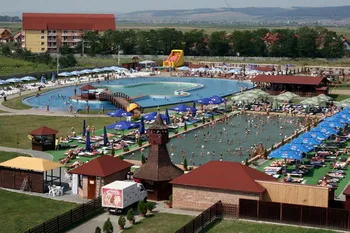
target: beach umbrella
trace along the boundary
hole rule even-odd
[[[229,74],[240,74],[241,70],[237,68],[233,68],[235,69],[230,69],[230,70],[226,72]]]
[[[110,112],[106,114],[109,116],[114,117],[122,117],[133,116],[133,114],[122,109],[119,109],[114,112]]]
[[[248,93],[252,93],[257,96],[258,99],[264,99],[268,97],[269,95],[270,94],[266,92],[261,90],[262,89],[253,89],[255,90],[248,91]]]
[[[108,143],[108,139],[106,126],[104,126],[103,137],[104,146],[106,146]]]
[[[89,129],[86,133],[86,146],[85,151],[91,151],[91,146],[90,137],[90,133]]]
[[[21,79],[17,78],[12,78],[5,80],[10,83],[15,83],[22,82]]]
[[[63,73],[59,73],[58,76],[61,76],[66,77],[70,76],[70,73],[68,72],[61,72]]]
[[[153,112],[149,113],[143,116],[145,120],[150,121],[155,120],[158,114],[158,112]],[[160,114],[162,119],[164,120],[168,117],[164,116],[166,115]]]
[[[328,102],[332,100],[332,98],[324,94],[321,94],[316,97],[317,98],[322,101]]]
[[[84,118],[83,123],[83,129],[82,133],[83,137],[85,136],[86,132],[86,121]]]
[[[26,76],[19,79],[22,81],[32,81],[37,80],[37,78],[30,76]]]
[[[312,106],[317,106],[326,105],[324,104],[328,101],[321,100],[316,97],[311,97],[313,98],[308,98],[300,102],[300,104]]]
[[[141,115],[139,130],[138,130],[140,134],[145,134],[145,130],[144,119]]]
[[[197,110],[196,109],[192,107],[186,105],[180,104],[182,105],[178,105],[171,108],[169,109],[171,110],[180,112],[189,111],[193,112]]]
[[[279,150],[272,151],[269,155],[270,158],[281,159],[288,159],[301,160],[302,156],[302,154],[301,153],[296,151],[288,150],[283,151],[278,149]]]
[[[215,95],[210,98],[212,100],[213,104],[220,104],[224,102],[222,97],[220,96]]]
[[[299,137],[298,138],[292,141],[291,143],[297,144],[301,144],[308,145],[316,146],[321,144],[321,142],[311,137],[309,138],[305,138],[307,137],[303,138]]]
[[[307,147],[303,146],[303,144],[294,144],[291,143],[287,144],[279,148],[279,150],[286,151],[290,151],[288,150],[295,151],[303,153],[310,152],[308,151],[312,150]]]
[[[107,129],[124,130],[132,129],[134,128],[138,128],[140,124],[128,121],[120,121],[118,122],[117,122],[108,126],[107,125]]]
[[[4,85],[10,83],[8,81],[4,80],[0,80],[0,85]]]
[[[51,77],[51,82],[55,82],[56,81],[56,77],[53,73]]]
[[[192,108],[197,110],[196,107],[196,103],[194,102],[193,101]]]
[[[332,135],[332,134],[336,135],[339,131],[333,128],[329,127],[315,127],[317,128],[313,128],[313,129],[309,131],[312,132],[320,132],[327,135]]]
[[[318,123],[318,127],[323,127],[338,128],[342,128],[342,130],[345,126],[345,124],[338,121],[322,121],[319,125]]]
[[[171,124],[170,123],[170,117],[168,112],[168,108],[166,108],[165,115],[166,119],[165,120],[167,125]]]
[[[46,79],[43,75],[41,78],[41,83],[46,83]]]
[[[183,71],[189,71],[190,69],[190,68],[186,66],[182,66],[182,67],[177,68],[178,70]]]

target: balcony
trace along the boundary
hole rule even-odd
[[[50,44],[46,47],[51,48],[57,48],[57,45],[50,45]]]
[[[57,36],[57,33],[49,33],[46,35],[51,36]]]

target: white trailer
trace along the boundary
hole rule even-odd
[[[147,192],[142,184],[130,181],[116,181],[102,187],[102,206],[107,207],[110,213],[117,213],[122,211],[126,209],[130,206],[140,201],[141,200],[145,200],[147,196]]]

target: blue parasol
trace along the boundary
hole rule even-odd
[[[46,83],[46,79],[43,75],[41,78],[41,83]]]
[[[167,125],[171,124],[170,123],[170,118],[168,110],[168,108],[166,108],[165,115],[166,118],[165,119]]]
[[[192,107],[186,105],[180,104],[182,105],[173,106],[175,107],[170,108],[170,110],[182,112],[186,111],[190,111],[192,112],[196,111],[196,109]]]
[[[141,134],[145,134],[145,130],[144,119],[141,115],[139,130],[140,135]]]
[[[55,82],[56,81],[56,77],[53,73],[51,77],[51,82]]]
[[[210,98],[212,100],[213,104],[220,104],[224,102],[223,98],[219,96],[215,95],[214,96]]]
[[[104,145],[105,147],[108,143],[108,139],[106,126],[104,126],[103,139]]]
[[[90,136],[90,131],[87,131],[86,134],[86,146],[85,150],[87,151],[91,151],[91,147]]]
[[[302,154],[298,152],[289,150],[284,151],[277,149],[279,150],[272,151],[269,155],[269,157],[277,159],[290,159],[301,160],[302,156]]]
[[[296,144],[300,144],[307,145],[316,146],[321,144],[321,141],[319,141],[311,137],[310,138],[304,137],[305,138],[300,137],[296,139],[291,142],[292,143]]]
[[[82,135],[85,136],[86,132],[86,121],[84,118],[83,123],[83,128]]]
[[[120,110],[117,110],[114,112],[107,113],[108,116],[115,117],[122,117],[133,116],[133,114],[122,109],[118,109]]]
[[[120,121],[118,122],[117,122],[108,126],[107,125],[107,129],[124,130],[132,129],[134,128],[138,128],[140,124],[128,121]]]
[[[199,103],[201,103],[199,104],[206,105],[213,104],[213,101],[209,98],[203,98],[195,101]]]
[[[152,112],[143,116],[145,120],[150,121],[155,120],[158,114],[158,112]],[[162,114],[160,114],[162,119],[165,120],[166,118],[166,116]]]

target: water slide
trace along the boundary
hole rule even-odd
[[[184,65],[184,51],[182,50],[172,50],[170,54],[167,59],[163,62],[163,67],[180,67]]]

